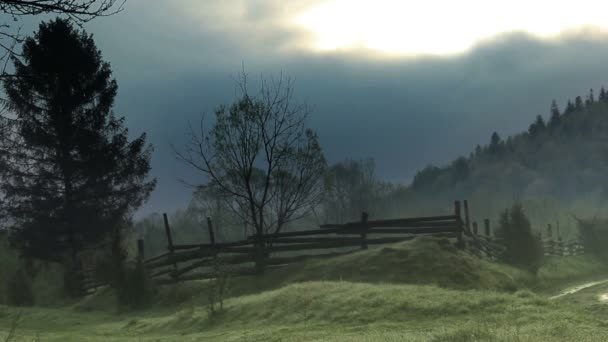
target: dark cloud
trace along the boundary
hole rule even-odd
[[[185,141],[188,121],[197,121],[202,112],[212,112],[213,108],[234,98],[233,76],[239,72],[243,62],[254,80],[258,74],[275,75],[281,71],[296,78],[296,96],[314,106],[309,124],[317,130],[328,159],[333,162],[348,158],[375,157],[379,175],[388,180],[408,182],[417,170],[429,163],[441,164],[472,150],[476,144],[486,143],[494,130],[505,136],[525,129],[537,114],[547,115],[552,98],[563,106],[568,98],[587,93],[590,87],[598,89],[608,78],[608,35],[594,31],[575,32],[552,40],[540,40],[522,33],[508,34],[482,42],[466,53],[445,57],[385,58],[368,51],[346,51],[320,54],[293,49],[308,38],[296,30],[285,29],[277,18],[295,10],[282,1],[236,1],[232,12],[226,12],[225,2],[210,1],[189,14],[188,7],[195,8],[195,1],[178,2],[130,0],[124,13],[88,24],[86,28],[95,34],[99,46],[112,65],[120,87],[116,111],[127,116],[127,122],[134,134],[145,131],[156,148],[153,163],[153,173],[158,179],[158,188],[142,212],[169,210],[184,206],[189,200],[190,190],[177,181],[181,177],[193,181],[200,180],[199,176],[175,160],[168,144],[182,145]],[[312,2],[307,0],[293,6],[303,6]]]

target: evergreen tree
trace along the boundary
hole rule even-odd
[[[58,260],[70,255],[74,260],[77,252],[107,236],[130,216],[149,196],[155,185],[155,180],[149,180],[151,146],[146,144],[145,133],[129,142],[128,131],[124,126],[124,118],[115,118],[112,109],[117,90],[117,83],[112,77],[110,65],[104,61],[91,36],[74,28],[68,20],[58,19],[41,24],[34,36],[26,39],[23,44],[22,59],[13,58],[15,77],[6,78],[3,83],[10,108],[14,115],[11,133],[4,137],[4,183],[2,187],[6,202],[5,209],[11,223],[11,240],[27,255],[49,260]]]
[[[482,151],[483,152],[481,147],[478,143],[478,145],[476,145],[474,154],[476,158],[478,158],[482,155]]]
[[[493,132],[488,150],[491,155],[494,156],[498,156],[502,154],[503,150],[503,146],[504,144],[497,132]]]
[[[575,98],[575,102],[574,106],[576,111],[580,111],[584,108],[583,101],[580,95]]]
[[[530,221],[525,214],[521,204],[514,204],[510,210],[508,209],[501,213],[499,220],[499,225],[496,232],[497,237],[502,240],[502,244],[506,247],[504,254],[500,258],[507,263],[527,269],[536,273],[540,265],[544,254],[541,241],[538,235],[533,234]]]
[[[555,100],[553,100],[551,106],[550,113],[550,117],[548,125],[549,127],[552,131],[559,127],[561,121],[559,109]]]
[[[600,91],[599,98],[601,100],[606,100],[606,92],[604,87],[602,86]]]
[[[534,123],[530,125],[528,131],[529,135],[533,138],[537,137],[541,132],[543,132],[546,127],[544,120],[541,115],[538,115]]]
[[[569,114],[574,112],[575,110],[576,109],[574,104],[569,100],[568,100],[566,108],[564,112],[564,114]]]
[[[591,104],[595,102],[594,93],[592,88],[591,87],[589,94],[588,99],[589,97],[589,101]]]

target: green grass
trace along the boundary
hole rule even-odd
[[[145,312],[116,314],[100,312],[86,312],[65,309],[37,308],[22,309],[22,321],[17,332],[26,341],[40,334],[44,341],[125,341],[129,340],[194,341],[200,340],[257,341],[383,341],[387,340],[430,341],[600,341],[608,339],[608,312],[587,312],[585,308],[574,304],[550,300],[529,291],[510,293],[482,290],[461,291],[426,285],[388,285],[342,282],[309,282],[291,285],[259,294],[231,298],[226,303],[226,311],[210,318],[204,307],[192,305],[173,311],[159,309]],[[7,327],[16,309],[0,306],[0,325]]]
[[[484,261],[448,246],[441,240],[427,238],[368,250],[324,260],[314,260],[269,271],[262,277],[235,277],[230,280],[229,295],[223,312],[210,316],[205,307],[207,281],[195,281],[160,287],[151,307],[145,311],[117,311],[112,290],[105,289],[72,306],[21,308],[0,306],[0,341],[9,328],[14,316],[21,310],[17,341],[33,341],[39,335],[43,341],[370,341],[608,341],[608,307],[597,300],[597,290],[608,292],[608,284],[586,289],[574,295],[550,301],[547,294],[572,281],[608,275],[601,264],[587,257],[550,258],[536,276],[508,266]]]

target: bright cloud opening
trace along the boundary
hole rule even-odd
[[[422,54],[447,54],[465,51],[479,41],[502,33],[516,31],[525,31],[540,37],[547,38],[558,35],[563,31],[585,27],[608,28],[608,22],[604,14],[608,12],[608,3],[601,1],[580,0],[575,2],[559,0],[547,1],[512,0],[508,1],[468,0],[455,1],[451,0],[406,1],[376,0],[329,0],[305,10],[294,18],[294,24],[313,34],[314,39],[312,49],[324,51],[342,49],[365,48],[391,54],[417,55]]]

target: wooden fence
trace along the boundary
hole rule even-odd
[[[166,253],[145,260],[144,264],[159,283],[166,283],[185,280],[214,278],[217,273],[211,270],[220,263],[226,272],[239,275],[263,273],[265,269],[283,266],[309,258],[325,258],[368,248],[368,246],[406,241],[422,235],[442,236],[452,240],[459,248],[465,248],[467,237],[471,235],[465,227],[469,223],[468,202],[464,202],[465,220],[461,216],[461,202],[455,201],[453,214],[449,215],[382,220],[368,220],[368,215],[363,212],[360,221],[341,224],[322,224],[319,229],[276,233],[249,236],[246,240],[224,243],[216,243],[212,221],[209,217],[207,221],[210,244],[174,244],[170,227],[166,214],[163,215],[168,246]],[[143,261],[144,240],[138,240],[138,250]],[[479,242],[481,246],[489,242]]]
[[[483,220],[483,228],[470,220],[468,201],[463,200],[464,218],[461,214],[461,201],[455,201],[453,214],[449,215],[381,220],[369,220],[367,213],[362,213],[360,221],[340,224],[325,224],[314,230],[294,231],[250,236],[245,240],[230,242],[216,242],[212,219],[207,217],[207,228],[209,236],[209,243],[201,244],[174,244],[167,215],[163,213],[164,225],[167,242],[167,252],[147,259],[144,255],[144,241],[140,239],[137,244],[138,255],[137,262],[142,262],[159,284],[188,280],[216,278],[219,265],[225,273],[240,275],[259,274],[270,268],[280,267],[306,259],[331,257],[367,248],[371,246],[405,241],[426,235],[449,238],[456,246],[482,258],[495,259],[506,249],[492,232],[489,219]],[[563,242],[559,236],[553,241],[550,224],[548,230],[548,239],[542,240],[546,256],[567,256],[584,254],[584,249],[579,242]],[[83,269],[83,285],[85,292],[91,293],[98,287],[91,272]]]

